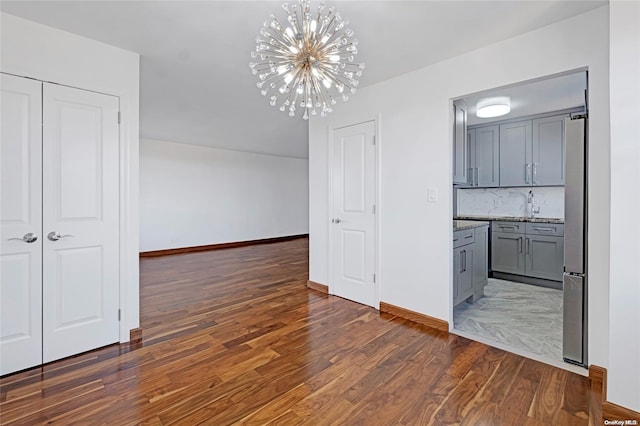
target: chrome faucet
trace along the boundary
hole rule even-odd
[[[537,214],[541,211],[539,206],[535,207],[535,198],[533,193],[531,189],[528,194],[527,200],[527,204],[531,205],[530,206],[530,216],[531,218],[535,217],[535,214]]]

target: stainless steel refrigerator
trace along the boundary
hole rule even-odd
[[[563,304],[563,361],[587,367],[587,303],[588,299],[587,282],[587,212],[586,208],[587,204],[587,144],[588,140],[587,127],[588,120],[585,115],[565,119],[565,202]]]

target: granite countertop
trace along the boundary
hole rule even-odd
[[[482,226],[488,226],[489,222],[485,221],[471,220],[453,220],[453,232]]]
[[[560,224],[564,224],[564,219],[554,218],[530,217],[500,216],[494,216],[486,215],[488,216],[470,215],[461,215],[455,217],[454,221],[457,220],[470,221],[468,220],[477,221],[500,221],[523,222],[546,223]]]

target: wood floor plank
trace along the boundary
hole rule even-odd
[[[142,425],[225,424],[314,425],[373,425],[486,424],[499,425],[586,424],[600,408],[594,406],[599,400],[588,379],[352,302],[308,289],[308,239],[299,239],[280,243],[141,259],[141,343],[113,345],[16,374],[0,378],[0,425],[73,424]]]

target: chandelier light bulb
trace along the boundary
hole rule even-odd
[[[358,40],[353,38],[354,32],[347,27],[348,23],[333,6],[326,9],[322,3],[314,14],[310,9],[310,0],[299,0],[295,3],[283,3],[282,7],[286,14],[285,19],[280,19],[271,13],[269,21],[264,23],[256,40],[256,50],[250,54],[252,58],[259,58],[260,62],[250,62],[251,72],[259,78],[258,87],[262,89],[260,93],[266,96],[271,89],[270,104],[293,117],[296,113],[296,105],[300,106],[301,116],[306,120],[311,115],[324,117],[333,110],[331,106],[336,104],[334,97],[341,97],[345,102],[349,98],[345,92],[355,93],[359,82],[354,77],[361,77],[365,63],[354,63],[357,50]]]

